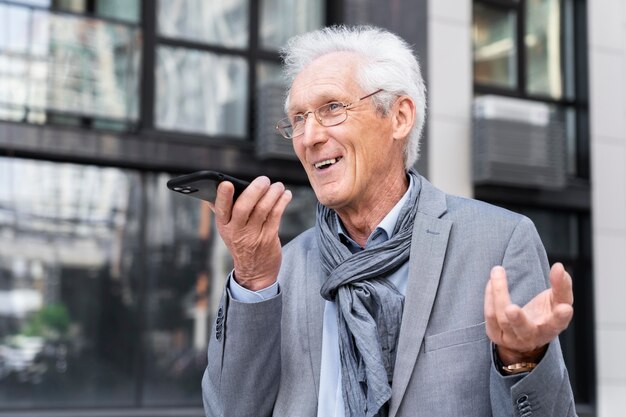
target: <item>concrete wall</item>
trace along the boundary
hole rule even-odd
[[[473,94],[471,24],[472,22],[472,0],[428,0],[428,50],[427,65],[429,96],[428,121],[428,172],[427,176],[433,184],[449,193],[469,197],[473,195],[471,168],[471,105]]]
[[[624,399],[626,395],[626,363],[623,359],[626,346],[626,272],[622,262],[626,254],[626,2],[622,0],[594,0],[588,2],[590,93],[591,157],[594,257],[594,268],[597,372],[598,380],[598,417],[611,417],[624,415]]]

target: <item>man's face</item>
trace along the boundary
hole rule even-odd
[[[404,140],[393,140],[393,116],[382,116],[376,109],[370,97],[349,108],[347,120],[337,126],[327,127],[321,126],[312,114],[307,117],[304,134],[292,139],[295,151],[306,172],[318,199],[321,203],[336,210],[371,210],[384,195],[386,186],[398,181],[398,176],[404,177],[402,150]],[[360,62],[353,53],[337,52],[320,57],[300,72],[293,82],[290,94],[288,114],[304,113],[332,101],[338,101],[348,105],[374,91],[363,91],[357,84],[356,71]]]

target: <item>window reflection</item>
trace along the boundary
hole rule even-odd
[[[167,189],[165,184],[171,175],[160,174],[150,177],[147,187],[150,203],[147,208],[147,245],[148,263],[146,353],[145,359],[144,402],[148,405],[173,404],[196,404],[201,396],[199,382],[206,366],[206,351],[214,314],[217,309],[227,277],[233,266],[230,254],[216,230],[213,216],[206,202],[174,193]],[[309,187],[287,186],[293,193],[293,199],[286,211],[281,226],[281,240],[284,244],[315,222],[315,196]]]
[[[286,87],[284,81],[282,77],[282,67],[279,63],[267,61],[261,61],[257,66],[257,85],[260,89],[267,85],[272,86],[278,86],[286,91]],[[283,92],[280,97],[282,99]]]
[[[512,88],[516,85],[517,72],[516,67],[517,57],[515,45],[516,32],[515,15],[513,11],[499,9],[480,4],[473,4],[473,44],[474,78],[475,82],[496,86]]]
[[[290,37],[316,29],[323,26],[325,11],[325,2],[321,0],[301,0],[296,2],[291,0],[261,0],[262,5],[260,25],[260,36],[262,47],[269,49],[278,49],[283,46]]]
[[[134,403],[134,356],[137,351],[137,256],[139,201],[132,191],[138,186],[139,176],[121,170],[4,158],[0,158],[0,308],[0,401],[3,408],[58,406],[128,405]]]
[[[144,389],[144,402],[150,405],[179,403],[196,405],[201,395],[199,382],[206,365],[206,351],[211,323],[209,319],[217,307],[225,279],[229,271],[227,253],[216,233],[208,204],[196,199],[178,195],[167,189],[166,182],[172,176],[161,174],[149,178],[147,187],[150,203],[147,208],[146,220],[149,225],[146,242],[148,261],[146,355],[144,359],[146,374]]]
[[[130,26],[17,6],[0,4],[0,118],[4,119],[42,123],[55,114],[78,117],[85,116],[123,121],[136,121],[138,116],[138,87],[141,41],[138,29]]]
[[[243,137],[246,131],[247,113],[247,79],[248,69],[246,60],[239,57],[233,57],[180,48],[159,47],[157,51],[156,112],[156,124],[159,128],[189,132],[212,134],[225,134]]]
[[[160,34],[168,37],[184,39],[229,47],[237,47],[242,48],[248,45],[249,31],[248,0],[223,0],[217,1],[195,0],[158,0],[158,30]]]
[[[547,95],[557,99],[561,98],[563,94],[563,73],[561,65],[562,60],[561,17],[560,0],[526,0],[525,39],[527,70],[526,81],[528,93],[533,94]]]

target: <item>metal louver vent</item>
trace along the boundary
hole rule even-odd
[[[284,139],[281,135],[276,132],[275,127],[277,121],[284,117],[283,106],[283,102],[285,91],[285,87],[279,83],[266,83],[258,89],[258,93],[256,98],[255,121],[255,149],[257,157],[264,159],[272,158],[277,159],[284,159],[297,160],[291,141]]]
[[[565,125],[563,115],[546,104],[524,100],[497,96],[483,96],[475,98],[473,108],[473,171],[475,184],[511,185],[543,189],[563,188],[566,182],[565,165],[566,152],[565,141]]]

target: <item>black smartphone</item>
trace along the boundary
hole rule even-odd
[[[232,182],[235,188],[233,202],[237,198],[250,183],[246,181],[215,171],[199,171],[170,179],[167,183],[167,187],[171,190],[181,194],[190,196],[214,203],[216,198],[217,187],[221,182],[226,181]]]

